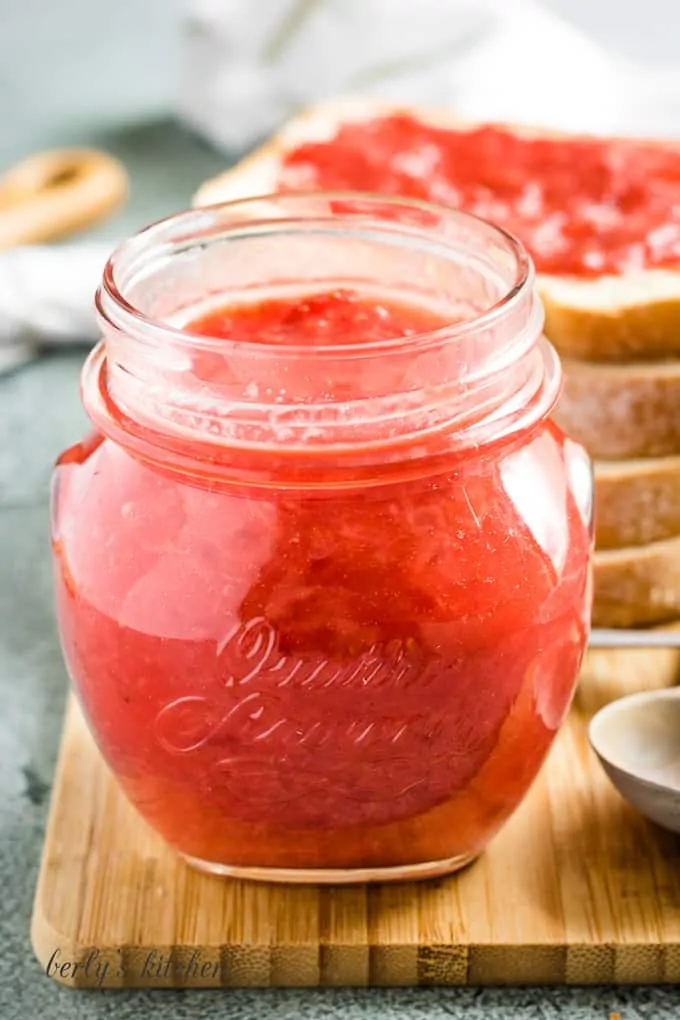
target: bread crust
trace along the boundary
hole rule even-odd
[[[642,271],[621,276],[607,275],[594,279],[539,275],[537,283],[546,311],[546,333],[563,357],[600,362],[680,357],[680,268],[676,269]],[[416,116],[425,123],[452,128],[474,127],[457,118],[448,110],[400,106],[365,98],[350,98],[324,102],[308,109],[290,121],[265,144],[233,168],[205,183],[194,196],[194,204],[200,206],[276,190],[277,176],[283,154],[300,143],[332,137],[340,123],[401,112]],[[539,134],[556,138],[567,137],[564,133],[513,125],[499,125],[528,136]],[[642,139],[650,143],[668,147],[672,142]]]
[[[680,536],[638,547],[597,551],[594,556],[594,588],[593,625],[604,627],[633,627],[660,624],[680,617]]]
[[[562,393],[554,417],[567,434],[583,444],[594,458],[608,460],[674,456],[680,454],[680,361],[640,364],[606,365],[563,359],[564,380]]]
[[[637,278],[635,284],[641,298],[633,303],[625,292],[626,277],[606,278],[611,287],[611,305],[580,307],[576,302],[585,295],[574,290],[574,304],[564,303],[565,298],[558,298],[554,280],[540,276],[538,284],[545,311],[545,333],[563,357],[595,362],[642,361],[680,357],[680,272],[652,273],[649,280]],[[674,291],[657,298],[650,278],[670,277],[667,289]],[[588,288],[588,282],[578,281],[578,288]]]
[[[613,462],[595,462],[596,547],[601,550],[640,546],[680,535],[680,456]]]

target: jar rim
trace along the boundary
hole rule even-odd
[[[503,246],[513,261],[515,273],[505,292],[487,308],[467,318],[406,337],[400,336],[361,343],[303,345],[284,343],[276,344],[278,356],[317,357],[331,354],[336,358],[345,355],[355,358],[403,348],[405,344],[413,351],[444,341],[449,342],[493,327],[499,319],[509,314],[533,286],[535,271],[531,258],[520,240],[505,228],[474,214],[425,200],[360,191],[329,191],[277,192],[240,198],[175,213],[149,224],[116,247],[107,261],[95,299],[96,310],[102,321],[123,332],[142,331],[148,339],[172,339],[196,350],[227,352],[232,345],[242,352],[255,349],[262,353],[262,345],[252,341],[232,341],[192,332],[190,325],[180,327],[149,315],[135,305],[126,293],[128,283],[120,278],[126,269],[139,269],[139,263],[156,241],[160,245],[157,254],[176,252],[176,245],[183,241],[186,250],[206,243],[206,234],[213,241],[224,240],[233,229],[259,227],[283,227],[309,218],[304,213],[306,203],[314,201],[356,206],[355,217],[366,216],[368,208],[386,213],[385,222],[390,223],[390,212],[414,213],[430,223],[443,220],[481,230]],[[247,216],[248,211],[274,204],[300,210],[295,215],[253,219]],[[180,232],[173,241],[166,234],[178,228]],[[211,233],[221,226],[219,233]]]

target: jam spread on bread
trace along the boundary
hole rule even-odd
[[[529,250],[539,273],[593,277],[680,265],[680,146],[619,139],[605,140],[581,136],[531,136],[492,126],[460,130],[429,125],[405,113],[343,124],[329,140],[305,143],[287,152],[278,178],[281,189],[358,190],[426,199],[481,216],[517,235]]]

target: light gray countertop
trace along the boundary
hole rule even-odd
[[[66,679],[53,622],[47,525],[49,471],[56,454],[80,437],[85,426],[77,389],[82,350],[50,355],[0,381],[0,808],[0,1020],[113,1018],[124,1020],[160,1016],[172,1020],[198,1016],[206,1018],[373,1018],[464,1017],[470,1020],[567,1017],[571,1020],[606,1020],[610,1012],[619,1011],[625,1020],[679,1016],[680,994],[677,989],[392,990],[169,992],[83,992],[60,988],[45,977],[33,957],[27,933],[66,690]],[[177,0],[0,0],[0,170],[31,150],[78,141],[105,147],[122,157],[133,175],[132,199],[125,212],[99,232],[109,239],[125,235],[139,225],[186,204],[197,183],[224,166],[225,160],[175,126],[169,113]],[[635,34],[641,3],[553,0],[551,5],[578,18],[602,37],[609,20],[620,29],[611,37],[633,55],[671,60],[670,40],[680,36],[680,4],[675,0],[646,0],[645,9],[654,11],[656,30]]]

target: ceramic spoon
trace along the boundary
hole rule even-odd
[[[624,798],[643,815],[665,828],[680,833],[680,687],[635,694],[617,700],[599,711],[591,721],[589,729],[590,741],[607,775]]]

